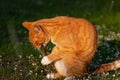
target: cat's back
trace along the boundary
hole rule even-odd
[[[58,16],[58,17],[55,17],[55,19],[60,20],[61,24],[64,24],[70,28],[75,32],[78,31],[78,30],[83,33],[88,33],[88,34],[91,33],[91,34],[93,33],[93,34],[96,34],[96,29],[94,26],[90,21],[88,21],[87,19],[84,19],[84,18],[74,18],[74,17],[68,17],[68,16]],[[64,27],[64,26],[61,26],[61,27]],[[74,30],[75,30],[75,31]]]
[[[77,18],[65,16],[58,16],[53,19],[58,20],[63,24],[70,25],[72,25],[74,28],[79,27],[92,29],[95,31],[96,31],[96,29],[92,23],[86,19],[84,18]]]
[[[71,35],[74,41],[73,43],[75,43],[77,48],[81,49],[82,50],[88,50],[89,52],[89,49],[94,50],[95,50],[97,43],[97,32],[95,26],[89,21],[83,18],[79,18],[67,17],[60,17],[64,19],[64,23],[65,21],[69,21],[67,22],[69,29],[70,31],[71,29],[70,33],[73,33]]]

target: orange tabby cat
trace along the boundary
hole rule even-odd
[[[53,62],[55,62],[55,67],[57,71],[56,73],[47,74],[47,76],[46,76],[48,79],[51,78],[53,79],[62,77],[66,77],[65,80],[69,79],[74,76],[79,76],[86,72],[87,70],[87,66],[90,61],[94,55],[95,51],[96,51],[97,41],[97,35],[95,27],[88,21],[84,19],[79,18],[75,18],[63,16],[58,16],[60,17],[57,17],[49,19],[44,19],[33,22],[23,22],[23,26],[29,30],[29,40],[33,45],[35,48],[39,48],[41,45],[41,44],[45,45],[51,40],[52,43],[56,45],[55,46],[50,54],[42,58],[41,62],[43,65],[47,65]],[[104,64],[100,66],[90,70],[90,72],[97,73],[109,70],[112,70],[116,68],[120,67],[120,64],[116,65],[119,61],[117,61],[112,63],[106,64]]]

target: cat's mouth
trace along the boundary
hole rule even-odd
[[[42,47],[47,45],[47,43],[43,41],[44,42],[40,41],[42,42],[37,42],[35,47],[34,45],[35,48],[40,49]]]
[[[43,44],[39,44],[37,47],[39,50]]]
[[[40,48],[42,44],[38,43],[34,44],[33,43],[34,48],[39,49]]]
[[[38,47],[40,50],[41,46],[41,45],[39,45]]]
[[[36,47],[38,49],[39,49],[45,44],[43,43],[38,43]]]

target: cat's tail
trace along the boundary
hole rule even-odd
[[[102,73],[102,72],[115,70],[119,68],[120,68],[120,60],[117,60],[110,63],[104,64],[103,64],[97,67],[89,69],[89,73],[94,73],[95,74]]]

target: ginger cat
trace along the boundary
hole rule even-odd
[[[23,22],[23,26],[29,30],[29,40],[33,45],[36,48],[40,48],[41,44],[45,45],[51,40],[52,43],[56,45],[55,46],[50,54],[42,58],[41,62],[43,65],[47,65],[53,62],[55,62],[54,64],[57,71],[56,73],[47,74],[46,78],[47,77],[49,79],[54,79],[63,77],[67,77],[64,79],[67,80],[74,76],[82,76],[87,70],[88,63],[90,62],[93,57],[96,50],[97,42],[97,33],[95,27],[88,21],[84,19],[80,18],[76,18],[64,16],[59,16],[54,18],[48,19],[44,19],[33,22]],[[104,64],[98,67],[94,68],[88,71],[95,73],[99,73],[105,71],[112,70],[115,68],[119,68],[120,66],[120,61],[116,61],[108,64]],[[118,64],[117,63],[119,62],[118,66],[114,64]]]

